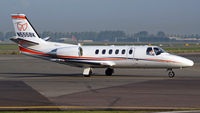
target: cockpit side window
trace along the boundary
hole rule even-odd
[[[154,51],[153,51],[152,47],[148,47],[146,53],[148,55],[152,55],[153,56],[154,55]]]
[[[159,54],[166,52],[160,48],[156,47],[154,47],[154,51],[156,55],[161,55]]]

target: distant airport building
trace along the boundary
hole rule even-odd
[[[84,40],[81,42],[84,42],[89,43],[94,41],[92,40]]]
[[[77,40],[75,36],[73,34],[72,37],[68,38],[60,38],[59,41],[62,42],[77,42]]]
[[[72,38],[61,38],[60,37],[59,42],[73,42]]]
[[[200,41],[200,39],[194,38],[187,38],[175,37],[169,37],[169,39],[174,39],[178,41]]]

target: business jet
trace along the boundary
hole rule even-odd
[[[79,67],[83,68],[83,76],[88,77],[92,75],[94,68],[106,68],[105,73],[106,75],[110,76],[114,73],[114,69],[119,68],[143,68],[168,69],[168,76],[171,78],[175,76],[173,69],[180,69],[193,66],[194,62],[186,58],[174,55],[168,53],[159,47],[155,46],[117,46],[113,45],[109,46],[84,46],[80,44],[75,45],[73,44],[68,44],[46,41],[50,38],[43,38],[45,39],[40,38],[38,34],[25,15],[26,14],[12,14],[11,16],[12,18],[16,35],[13,39],[12,37],[11,40],[17,43],[19,47],[20,53],[27,55],[44,59],[55,62],[72,66]]]

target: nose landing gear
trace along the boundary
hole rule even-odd
[[[174,71],[171,69],[167,69],[168,72],[169,70],[168,74],[169,78],[173,78],[175,75]]]

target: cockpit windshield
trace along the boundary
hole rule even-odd
[[[146,51],[146,54],[149,55],[153,56],[154,54],[152,47],[148,47]]]
[[[161,55],[159,54],[164,53],[166,52],[162,49],[158,47],[154,47],[154,51],[156,55]]]
[[[159,54],[164,53],[166,52],[162,49],[158,47],[155,47],[151,48],[153,47],[148,47],[146,51],[146,54],[149,55],[153,56],[156,55],[161,55]]]

